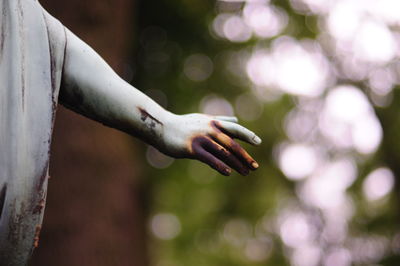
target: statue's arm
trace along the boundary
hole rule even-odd
[[[216,117],[200,114],[177,115],[167,111],[147,96],[120,78],[102,58],[90,47],[68,30],[66,30],[66,49],[64,61],[63,80],[60,96],[61,103],[80,113],[104,124],[121,130],[138,137],[165,153],[175,157],[183,157],[197,159],[204,162],[223,174],[229,175],[232,168],[245,175],[251,170],[257,169],[258,165],[241,146],[232,139],[237,138],[256,145],[262,141],[254,133],[236,123],[236,117]]]

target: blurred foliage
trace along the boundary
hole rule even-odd
[[[265,101],[254,93],[254,85],[243,69],[242,76],[235,68],[235,64],[246,65],[243,58],[250,55],[254,49],[268,49],[275,40],[284,35],[290,36],[295,40],[309,39],[324,43],[320,38],[324,33],[320,25],[326,13],[302,12],[293,4],[301,1],[272,1],[272,5],[280,8],[287,15],[288,23],[280,33],[268,38],[252,37],[238,43],[216,36],[212,29],[213,22],[221,11],[240,15],[246,2],[236,1],[228,2],[205,0],[149,0],[138,2],[138,42],[134,67],[134,85],[142,90],[172,112],[179,113],[202,112],[208,98],[225,99],[239,116],[242,124],[257,133],[263,140],[261,147],[244,146],[260,164],[260,169],[246,177],[235,174],[228,178],[221,176],[199,162],[184,160],[171,161],[151,150],[147,150],[147,160],[155,167],[149,170],[148,189],[148,200],[150,204],[149,231],[152,238],[149,247],[152,264],[157,266],[270,265],[336,265],[399,265],[400,237],[398,233],[399,209],[396,188],[383,199],[376,202],[366,200],[363,191],[365,177],[375,169],[382,166],[389,167],[397,177],[400,173],[400,162],[398,133],[400,129],[398,93],[390,94],[391,104],[380,106],[371,103],[382,126],[384,135],[379,149],[366,155],[349,148],[339,149],[323,140],[319,143],[331,161],[344,156],[356,164],[355,174],[357,179],[344,191],[350,210],[338,209],[334,215],[345,217],[348,210],[351,214],[349,219],[344,218],[344,238],[333,242],[325,236],[329,213],[325,210],[308,204],[300,192],[306,181],[286,178],[279,165],[279,154],[282,145],[293,142],[284,127],[290,112],[300,112],[302,102],[310,100],[294,93],[278,93],[274,97],[275,90],[266,88],[273,95]],[[185,65],[191,55],[200,55],[204,62],[212,61],[210,76],[206,73],[197,80],[185,74]],[[338,74],[335,82],[325,84],[329,89],[335,85],[352,85],[358,87],[373,102],[367,83],[361,79],[354,79]],[[254,106],[260,105],[260,115],[255,119],[247,119],[240,110],[240,100],[254,97]],[[332,65],[340,65],[335,54],[324,48],[324,53]],[[294,228],[290,233],[300,235],[285,240],[285,223]],[[317,96],[325,101],[329,91]],[[319,110],[312,110],[313,114],[318,116]],[[300,241],[297,246],[289,241]],[[216,101],[222,105],[227,102]]]

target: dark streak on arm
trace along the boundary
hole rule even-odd
[[[147,130],[145,129],[146,130],[140,129],[144,131],[140,133],[139,133],[145,141],[152,145],[156,145],[157,142],[161,140],[162,136],[161,135],[161,131],[157,128],[163,127],[163,123],[156,118],[150,114],[142,107],[137,107],[137,108],[140,113],[140,119],[143,123]],[[148,133],[145,132],[148,130]]]
[[[148,117],[149,118],[153,121],[161,125],[162,125],[164,124],[157,119],[151,115],[144,109],[140,107],[138,107],[138,109],[141,114],[141,119],[144,123]]]

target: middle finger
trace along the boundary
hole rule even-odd
[[[233,153],[250,168],[254,170],[255,169],[257,169],[259,165],[239,144],[227,135],[220,131],[219,132],[215,132],[212,136],[216,141],[229,150]]]

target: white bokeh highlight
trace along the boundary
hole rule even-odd
[[[279,157],[279,165],[284,174],[291,180],[298,180],[306,178],[308,175],[312,174],[317,165],[317,154],[315,150],[311,147],[306,145],[300,144],[290,144],[283,148]]]
[[[391,170],[387,168],[378,168],[369,174],[365,179],[362,186],[364,195],[367,200],[371,201],[375,201],[381,199],[387,195],[391,192],[394,186],[394,176]]]
[[[299,42],[287,37],[282,37],[275,40],[271,51],[265,50],[256,50],[249,59],[246,67],[246,71],[251,81],[258,85],[267,87],[272,86],[290,94],[302,96],[315,97],[321,95],[329,83],[331,73],[328,62],[316,43],[312,42]]]
[[[160,213],[155,215],[154,215],[151,220],[151,232],[158,238],[164,240],[170,240],[174,238],[180,233],[181,229],[181,225],[179,220],[177,216],[173,214],[169,213]]]

